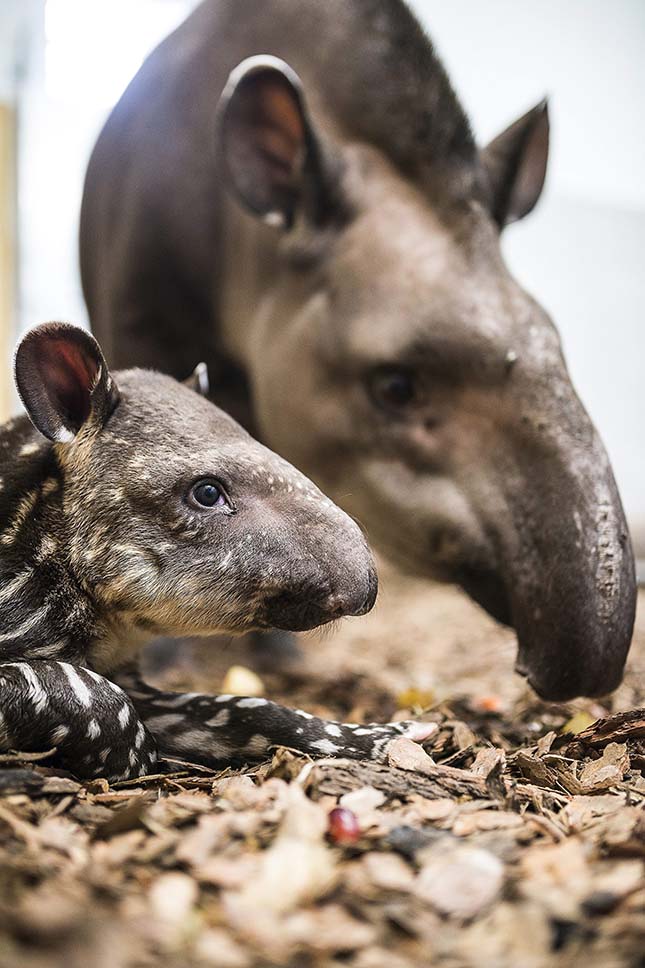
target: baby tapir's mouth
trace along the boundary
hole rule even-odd
[[[371,610],[376,600],[378,588],[376,572],[371,569],[364,577],[358,578],[343,589],[338,589],[316,598],[294,592],[284,592],[271,598],[266,602],[262,619],[262,626],[292,631],[306,631],[347,616],[357,616],[365,614]]]

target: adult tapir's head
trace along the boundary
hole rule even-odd
[[[337,77],[328,78],[329,92],[306,91],[291,67],[272,57],[252,57],[233,71],[219,107],[218,141],[222,174],[244,208],[265,223],[260,233],[281,232],[259,313],[249,368],[258,419],[267,443],[304,469],[360,519],[378,546],[410,571],[458,583],[492,615],[516,628],[519,640],[518,666],[541,696],[554,699],[607,693],[619,683],[631,637],[635,600],[633,560],[625,519],[605,450],[572,386],[557,333],[547,314],[510,275],[500,253],[500,230],[530,212],[540,196],[546,170],[549,129],[546,103],[536,106],[480,152],[446,78],[428,46],[429,69],[440,72],[424,89],[422,65],[399,82],[378,82],[361,96],[366,110],[345,126],[352,94]],[[410,98],[429,100],[410,109]]]

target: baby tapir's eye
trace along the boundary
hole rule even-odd
[[[215,508],[224,508],[232,510],[231,504],[221,484],[216,479],[208,478],[199,481],[193,484],[189,492],[189,501],[195,506],[208,509]]]

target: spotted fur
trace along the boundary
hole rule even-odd
[[[363,727],[332,723],[256,698],[164,693],[149,687],[132,672],[132,660],[144,644],[158,634],[236,633],[265,628],[306,629],[346,614],[362,614],[373,605],[377,584],[370,554],[360,529],[299,472],[251,438],[233,420],[190,389],[161,374],[137,370],[110,375],[97,343],[86,333],[62,324],[47,324],[28,334],[16,353],[16,378],[28,415],[0,427],[0,749],[56,749],[58,761],[80,776],[125,779],[157,770],[157,752],[209,764],[259,757],[278,742],[310,753],[381,757],[387,741],[400,732],[416,735],[411,724]],[[193,483],[207,477],[220,482],[228,498],[225,508],[205,509],[190,501]]]

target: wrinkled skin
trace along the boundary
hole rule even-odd
[[[500,254],[500,230],[530,212],[538,200],[546,171],[549,127],[545,104],[531,110],[480,152],[474,144],[467,121],[428,42],[400,2],[276,0],[251,10],[222,0],[204,4],[146,63],[105,126],[88,169],[81,229],[83,284],[94,327],[116,365],[144,364],[175,372],[204,358],[215,375],[215,396],[223,406],[242,413],[268,444],[304,470],[362,523],[377,546],[410,572],[458,583],[492,615],[518,630],[518,667],[541,696],[552,699],[608,693],[619,683],[631,637],[635,605],[634,564],[624,514],[604,449],[570,382],[556,330],[542,308],[511,277]],[[284,59],[250,58],[260,50]]]

